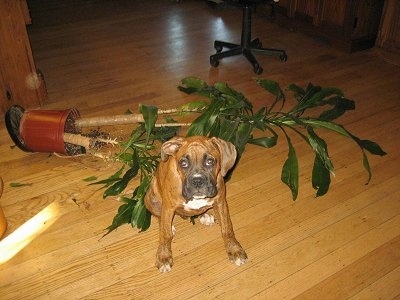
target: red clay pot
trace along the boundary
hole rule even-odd
[[[19,128],[19,134],[24,144],[26,150],[34,152],[55,152],[68,155],[80,153],[82,152],[79,146],[64,143],[63,136],[64,133],[79,133],[79,131],[75,125],[75,121],[79,116],[79,112],[75,109],[70,109],[66,110],[37,110],[25,111],[20,121]]]

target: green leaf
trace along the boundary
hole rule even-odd
[[[103,237],[107,235],[111,232],[115,230],[120,226],[124,224],[129,224],[131,221],[132,215],[132,211],[133,211],[136,204],[136,201],[131,200],[126,203],[120,206],[117,213],[114,217],[111,225],[106,228],[107,232],[103,235]]]
[[[293,92],[295,97],[298,101],[304,96],[305,92],[305,90],[297,85],[295,84],[291,84],[286,87],[287,92],[288,91],[289,91]]]
[[[316,195],[316,197],[322,196],[328,192],[331,180],[330,178],[330,174],[329,170],[325,167],[325,165],[322,161],[318,155],[316,155],[315,158],[312,173],[312,184],[313,188],[317,190]]]
[[[298,98],[299,104],[305,103],[306,102],[318,92],[322,89],[321,88],[320,86],[315,86],[311,83],[309,83],[305,91],[305,92],[299,100]]]
[[[367,157],[364,150],[363,152],[362,150],[363,158],[363,165],[366,171],[367,171],[368,177],[366,185],[367,184],[371,181],[372,175],[370,165]]]
[[[358,144],[361,148],[363,157],[363,165],[368,174],[367,184],[369,183],[372,177],[372,174],[368,158],[364,150],[364,149],[371,153],[371,154],[376,155],[382,156],[386,155],[386,151],[385,153],[378,144],[369,140],[361,140],[357,137],[351,134],[349,134]]]
[[[267,111],[266,107],[263,107],[257,111],[253,116],[251,116],[249,121],[253,123],[254,128],[255,128],[259,129],[263,131],[269,128],[267,119],[266,117]]]
[[[198,135],[207,136],[219,115],[220,110],[223,105],[223,101],[213,101],[209,106],[198,118],[193,121],[187,132],[187,136],[191,136]]]
[[[106,235],[120,226],[124,224],[131,224],[132,227],[137,227],[140,231],[144,231],[150,227],[151,221],[151,214],[146,208],[144,204],[144,199],[151,182],[152,176],[148,175],[143,178],[141,182],[134,192],[132,198],[122,197],[121,196],[121,200],[126,203],[119,207],[117,215],[115,216],[111,225],[107,227],[107,231]]]
[[[116,196],[120,194],[127,186],[132,179],[137,176],[139,169],[139,159],[136,151],[135,150],[133,157],[133,163],[131,168],[127,170],[123,177],[108,188],[107,188],[103,194],[103,199],[107,198],[109,196]]]
[[[119,180],[105,190],[103,194],[103,199],[104,199],[110,196],[116,196],[120,194],[126,187],[127,186],[127,182],[122,180]]]
[[[128,141],[127,142],[123,142],[119,143],[123,146],[123,148],[118,156],[120,156],[130,149],[131,146],[135,143],[146,133],[145,124],[141,123],[143,124],[141,124],[133,130]]]
[[[303,123],[309,125],[314,127],[312,128],[322,128],[330,130],[347,137],[353,138],[352,137],[345,128],[341,125],[328,121],[315,119],[313,118],[303,118],[301,119]],[[290,120],[285,120],[284,124],[288,125],[292,125],[296,124],[294,121]]]
[[[290,139],[285,132],[289,148],[288,157],[284,164],[282,169],[281,178],[282,182],[286,184],[290,189],[292,193],[292,196],[293,200],[296,200],[298,195],[299,173],[298,166],[298,162],[295,150]]]
[[[118,159],[123,162],[127,164],[130,164],[132,160],[132,153],[123,152],[123,153],[118,154]]]
[[[274,101],[269,110],[269,113],[279,101],[282,101],[282,107],[284,104],[285,100],[285,96],[279,84],[276,82],[272,80],[262,79],[256,79],[257,83],[263,88],[270,93],[276,97],[275,101]]]
[[[342,115],[348,110],[353,110],[355,109],[355,105],[354,101],[345,98],[341,96],[336,96],[326,101],[326,104],[330,104],[335,106],[332,109],[324,111],[324,112],[320,114],[319,119],[330,121],[336,119]]]
[[[309,136],[308,135],[309,142],[313,150],[316,154],[326,169],[333,174],[334,170],[334,168],[328,154],[327,145],[325,141],[317,135],[311,127],[307,127],[307,129]]]
[[[136,204],[132,214],[131,223],[132,227],[137,227],[140,231],[144,231],[148,229],[150,227],[151,219],[151,214],[146,208],[143,200],[139,200]]]
[[[86,182],[90,182],[98,179],[97,178],[96,176],[91,176],[89,177],[88,177],[82,180]]]
[[[179,90],[183,92],[188,94],[192,94],[195,93],[206,97],[210,97],[210,90],[208,85],[202,80],[198,78],[194,77],[187,77],[182,80],[182,85],[178,87]]]
[[[219,97],[224,99],[226,103],[225,104],[224,109],[228,110],[231,109],[239,109],[243,108],[248,111],[252,111],[252,105],[246,98],[243,94],[231,88],[225,83],[218,82],[214,84],[213,88],[218,92],[219,92]],[[238,112],[237,110],[236,113]]]
[[[144,177],[141,182],[137,189],[135,196],[135,198],[139,200],[144,199],[145,195],[146,195],[147,191],[150,186],[152,178],[152,176],[151,174]]]
[[[144,231],[149,228],[151,221],[151,214],[145,206],[144,201],[145,196],[150,185],[153,176],[149,175],[144,177],[140,184],[136,189],[134,193],[134,197],[137,201],[136,205],[132,213],[132,216],[130,222],[133,227],[137,227],[139,230]]]
[[[284,94],[280,86],[276,81],[266,79],[258,78],[260,79],[256,79],[256,81],[262,88],[278,98],[282,99],[285,98]]]
[[[151,133],[154,127],[157,120],[158,115],[157,112],[158,112],[158,108],[154,106],[150,106],[142,105],[142,103],[139,107],[140,112],[143,116],[145,125],[146,135],[146,144],[148,144]]]
[[[350,138],[354,140],[360,147],[362,151],[363,157],[363,165],[368,174],[368,179],[367,184],[370,180],[372,175],[368,159],[364,151],[364,148],[372,154],[382,156],[386,154],[377,143],[367,140],[362,140],[355,136],[349,132],[341,125],[336,124],[332,122],[326,121],[322,121],[314,119],[309,119],[307,120],[302,120],[306,123],[311,125],[315,127],[320,127],[331,130],[338,133]]]
[[[207,83],[203,80],[200,79],[196,77],[187,77],[183,79],[181,81],[186,87],[196,89],[196,90],[208,87]]]
[[[312,94],[312,96],[308,98],[305,97],[309,95],[307,94],[302,98],[295,110],[297,112],[303,111],[306,109],[312,108],[326,103],[327,102],[323,101],[326,97],[333,95],[343,96],[343,92],[339,89],[335,88],[323,88],[318,91]],[[316,88],[315,91],[317,90]]]
[[[125,167],[126,166],[122,166],[119,170],[112,175],[106,179],[102,180],[92,183],[88,184],[91,185],[100,184],[104,184],[105,186],[103,187],[107,187],[109,186],[113,183],[121,179],[120,178],[120,177]]]
[[[253,127],[250,123],[241,123],[238,127],[234,140],[230,140],[235,146],[236,148],[238,159],[237,161],[239,161],[245,149],[245,147],[249,139],[250,139]]]
[[[250,138],[248,141],[248,143],[260,146],[266,148],[270,148],[274,147],[277,143],[278,137],[278,135],[272,128],[268,127],[267,128],[272,134],[272,136],[256,138]]]
[[[270,137],[251,138],[248,141],[248,143],[266,148],[271,148],[275,146],[276,145],[278,136],[272,136]]]
[[[377,143],[369,140],[359,140],[359,145],[364,149],[365,149],[372,154],[375,155],[383,156],[387,154]]]
[[[14,188],[17,187],[31,186],[34,184],[30,183],[23,183],[15,182],[11,182],[9,185],[9,186]]]
[[[231,141],[236,134],[238,127],[240,123],[240,119],[237,119],[233,121],[222,117],[218,118],[219,124],[218,129],[216,128],[215,132],[212,133],[212,136],[218,137],[224,140]]]

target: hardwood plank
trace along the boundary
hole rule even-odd
[[[400,275],[399,267],[382,277],[381,279],[375,282],[351,298],[352,299],[363,299],[371,297],[391,299],[398,299],[400,295],[399,294],[397,285],[399,281]]]
[[[349,297],[359,289],[367,285],[374,280],[374,276],[383,276],[379,272],[378,265],[381,269],[385,264],[388,269],[394,268],[398,263],[398,259],[392,251],[379,258],[379,264],[373,264],[369,265],[373,270],[363,269],[361,270],[360,266],[353,266],[353,264],[357,264],[357,260],[363,261],[363,263],[368,264],[368,259],[375,252],[379,251],[374,248],[381,244],[382,240],[375,244],[371,241],[376,241],[381,238],[389,239],[392,237],[382,237],[382,231],[387,230],[393,233],[392,226],[397,226],[392,224],[387,228],[384,223],[385,229],[372,230],[351,243],[345,245],[336,251],[317,261],[291,276],[293,278],[285,278],[284,284],[279,283],[257,295],[259,297],[265,296],[282,299],[292,298],[312,285],[312,291],[303,294],[295,298],[304,299],[309,299],[319,294],[325,298],[336,299]],[[331,274],[335,274],[335,277],[340,279],[330,285],[315,284]],[[387,251],[391,250],[392,241],[389,241],[381,247]],[[349,282],[352,274],[362,274],[366,277],[360,277],[354,278]],[[354,261],[349,267],[348,263]],[[291,288],[287,289],[289,283]],[[353,271],[352,268],[359,268]],[[325,267],[329,265],[329,270]],[[328,278],[328,282],[333,279]],[[398,240],[398,236],[394,238]],[[383,274],[386,270],[382,270]],[[318,273],[318,277],[314,276]]]
[[[390,282],[395,280],[396,276],[398,278],[398,271],[400,263],[399,251],[398,250],[400,238],[399,236],[384,244],[375,250],[362,257],[340,271],[329,277],[297,297],[297,299],[308,299],[320,296],[325,298],[328,294],[330,299],[347,298],[357,298],[362,299],[363,297],[377,288],[380,288],[375,297],[392,298],[398,294],[389,295],[397,289],[390,288]],[[346,264],[342,259],[335,258],[335,263]],[[355,253],[347,253],[345,255],[351,256]],[[387,285],[382,285],[385,280]],[[362,242],[366,245],[366,239]],[[373,297],[371,293],[367,297]],[[301,284],[298,280],[296,284]],[[365,290],[369,290],[367,294]]]

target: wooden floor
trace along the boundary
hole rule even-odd
[[[355,100],[357,109],[338,120],[357,136],[378,142],[388,154],[383,157],[369,157],[374,176],[368,186],[361,154],[352,142],[342,137],[325,135],[337,173],[327,196],[315,199],[310,180],[313,157],[306,144],[298,141],[295,146],[300,162],[300,195],[296,202],[292,201],[290,191],[280,182],[280,171],[288,153],[283,136],[276,147],[268,150],[249,145],[228,186],[228,200],[237,238],[248,252],[249,260],[243,267],[234,266],[227,260],[218,226],[208,228],[179,219],[174,220],[178,231],[173,241],[174,265],[172,273],[160,274],[154,266],[158,235],[156,221],[146,233],[125,226],[101,239],[120,204],[114,199],[103,200],[101,191],[82,180],[91,176],[105,178],[118,168],[117,164],[90,157],[64,158],[46,153],[25,153],[14,147],[2,123],[0,130],[0,166],[5,188],[1,201],[9,226],[0,248],[0,299],[251,299],[391,299],[400,297],[400,132],[400,67],[386,62],[374,50],[348,54],[332,48],[321,40],[305,36],[289,26],[283,18],[272,23],[266,10],[259,9],[253,21],[253,33],[262,39],[264,46],[286,49],[289,59],[285,64],[273,57],[258,57],[264,69],[263,77],[279,81],[283,87],[291,83],[303,85],[309,83],[342,88],[347,97]],[[77,108],[83,116],[100,116],[137,110],[139,102],[169,109],[193,99],[180,93],[176,88],[182,78],[195,75],[209,82],[222,81],[243,92],[257,107],[273,101],[256,86],[251,67],[242,56],[223,60],[218,68],[209,67],[209,59],[215,39],[239,41],[241,12],[238,8],[213,9],[202,0],[183,0],[180,4],[170,0],[148,1],[131,0],[47,1],[31,0],[30,4],[33,23],[28,29],[36,62],[45,77],[48,93],[47,109]],[[23,238],[11,248],[7,248],[9,241],[23,234]],[[104,128],[116,136],[124,135],[123,131]],[[12,183],[30,184],[22,187],[10,187]],[[10,253],[18,247],[22,248],[14,255]]]

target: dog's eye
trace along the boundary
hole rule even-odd
[[[186,168],[190,167],[189,166],[189,160],[186,158],[182,158],[179,162],[180,167],[185,169]]]
[[[205,160],[205,166],[211,167],[214,166],[215,162],[215,159],[211,157],[207,158]]]

